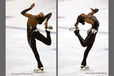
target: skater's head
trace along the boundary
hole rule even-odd
[[[38,21],[38,24],[42,24],[44,22],[45,18],[44,14],[42,12],[40,13],[36,16]]]
[[[85,19],[86,18],[80,15],[78,17],[79,24],[80,23],[84,25],[85,25],[85,21],[84,21]]]
[[[45,18],[41,17],[39,17],[38,19],[37,17],[38,23],[38,24],[42,24],[44,22]]]

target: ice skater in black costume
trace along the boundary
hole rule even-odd
[[[87,14],[87,15],[83,13],[84,14],[79,15],[76,22],[74,26],[76,27],[76,30],[74,32],[75,34],[78,38],[80,42],[83,47],[87,47],[84,53],[83,59],[81,64],[81,68],[86,68],[87,66],[87,62],[86,61],[88,54],[92,47],[95,40],[96,35],[98,31],[99,26],[99,22],[95,16],[92,15],[98,12],[98,9],[92,9],[91,7],[91,12]],[[78,23],[80,23],[84,25],[85,25],[85,22],[89,23],[89,25],[90,23],[92,27],[88,30],[88,33],[86,38],[84,40],[82,37],[79,32],[79,28],[77,27],[78,25]]]
[[[37,15],[34,15],[27,13],[26,12],[32,9],[35,5],[34,2],[29,8],[22,11],[21,14],[28,18],[27,25],[27,36],[28,42],[34,54],[37,61],[38,67],[36,67],[40,69],[38,70],[43,70],[44,69],[43,66],[42,62],[41,62],[39,54],[36,47],[36,40],[34,39],[36,39],[42,42],[47,45],[51,45],[51,42],[50,31],[47,30],[47,28],[49,28],[48,25],[48,21],[50,18],[52,14],[53,13],[49,13],[46,15],[45,16],[42,12]],[[36,27],[38,23],[39,24],[42,24],[44,21],[45,19],[45,23],[43,24],[45,24],[45,28],[46,30],[45,30],[47,34],[47,37],[45,37],[38,31]]]

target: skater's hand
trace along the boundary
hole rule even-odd
[[[76,35],[79,35],[79,29],[78,26],[74,32]]]
[[[90,8],[94,13],[95,11],[95,13],[99,11],[100,10],[96,8],[94,9]]]
[[[48,21],[45,21],[44,26],[45,24],[45,28],[47,28],[48,24]]]
[[[95,13],[99,11],[99,9],[95,8],[94,11]]]
[[[30,6],[31,10],[35,5],[35,3],[34,3]]]
[[[77,29],[77,25],[79,24],[75,23],[74,25]]]

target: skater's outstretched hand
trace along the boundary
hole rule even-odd
[[[78,25],[78,24],[77,21],[74,25],[76,29]]]
[[[31,10],[35,5],[35,3],[34,3],[30,6]]]
[[[78,26],[74,32],[76,35],[79,35],[79,29]]]
[[[92,12],[96,12],[95,13],[99,11],[99,9],[95,8],[96,9],[90,8]]]

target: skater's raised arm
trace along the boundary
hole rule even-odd
[[[50,13],[45,16],[46,20],[44,24],[45,24],[45,27],[49,26],[48,25],[48,21],[52,15],[52,13]]]
[[[34,2],[29,8],[22,11],[22,12],[20,13],[26,17],[31,17],[33,15],[26,13],[26,12],[32,9],[35,5]]]
[[[47,22],[49,20],[52,15],[52,13],[47,14],[45,17]]]
[[[96,9],[89,8],[91,9],[91,12],[86,15],[90,16],[98,12],[100,10],[96,8]]]

